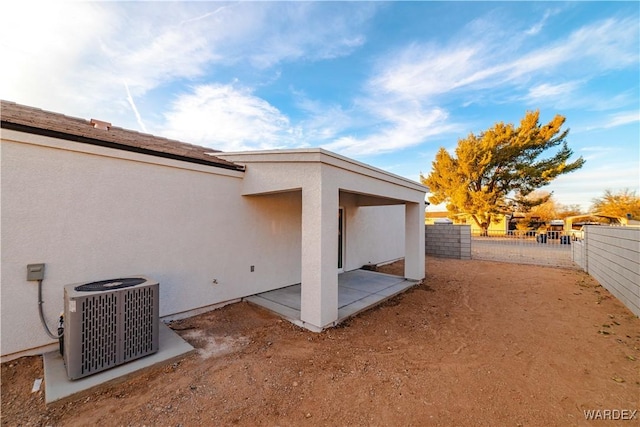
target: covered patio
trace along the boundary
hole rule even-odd
[[[371,304],[357,308],[363,298],[373,299],[373,295],[357,295],[351,300],[346,296],[355,291],[377,293],[346,287],[349,275],[341,276],[344,286],[339,286],[339,273],[357,270],[366,264],[383,262],[402,257],[405,261],[404,277],[389,286],[405,280],[420,281],[425,277],[424,264],[425,249],[424,234],[424,199],[427,188],[418,183],[322,149],[297,149],[236,153],[215,153],[223,159],[242,165],[245,169],[241,193],[246,198],[261,198],[280,193],[300,195],[301,214],[300,240],[290,244],[298,245],[300,253],[300,284],[292,286],[290,298],[296,301],[282,306],[297,311],[285,317],[298,320],[304,328],[318,332],[339,322],[350,305],[355,312]],[[386,259],[362,259],[361,254],[367,251],[367,247],[385,248],[398,234],[403,241],[400,253]],[[385,207],[396,206],[400,209],[396,218],[369,225],[363,219],[366,207]],[[388,229],[395,225],[403,226],[384,240],[366,243],[366,236],[377,231],[369,227]],[[284,301],[284,294],[280,294],[280,301]],[[380,299],[389,297],[381,293]],[[274,292],[286,292],[279,289]]]
[[[333,326],[396,295],[405,291],[420,282],[416,280],[406,279],[402,277],[360,269],[338,274],[338,319],[334,322]],[[301,284],[297,284],[251,296],[244,299],[249,302],[272,311],[298,326],[306,327],[305,323],[301,318]]]

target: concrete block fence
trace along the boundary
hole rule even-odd
[[[640,316],[640,228],[630,227],[618,227],[586,226],[583,241],[573,245],[572,250],[573,261],[577,264],[620,300],[635,314]]]
[[[467,225],[437,224],[425,226],[425,254],[438,257],[461,259],[471,259],[471,227]]]

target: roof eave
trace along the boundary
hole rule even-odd
[[[0,120],[0,127],[11,130],[71,141],[98,146],[149,155],[203,165],[238,171],[245,171],[245,166],[226,161],[225,163],[185,156],[173,153],[166,152],[139,147],[77,135],[13,122],[5,120]],[[215,153],[211,154],[215,157]]]

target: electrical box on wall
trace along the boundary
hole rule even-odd
[[[27,264],[27,281],[34,281],[43,280],[44,276],[45,264],[43,263],[36,264]]]

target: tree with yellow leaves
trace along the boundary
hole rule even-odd
[[[537,198],[527,197],[534,191],[549,184],[555,177],[580,169],[586,161],[581,157],[572,162],[568,162],[573,153],[565,141],[569,131],[561,129],[565,121],[563,116],[557,115],[546,125],[539,124],[539,111],[526,113],[518,127],[500,122],[478,135],[470,133],[468,137],[458,141],[454,156],[450,155],[444,148],[440,148],[432,165],[432,171],[427,177],[421,176],[422,183],[429,187],[431,194],[429,201],[434,204],[447,203],[448,212],[469,214],[477,225],[486,231],[490,223],[502,215],[518,210],[527,210],[548,201],[550,195]],[[549,157],[542,157],[547,151],[559,146],[558,151]]]
[[[635,220],[640,220],[640,197],[636,195],[636,192],[629,189],[625,189],[615,192],[610,189],[607,189],[602,197],[592,199],[591,213],[593,212],[630,219]]]

